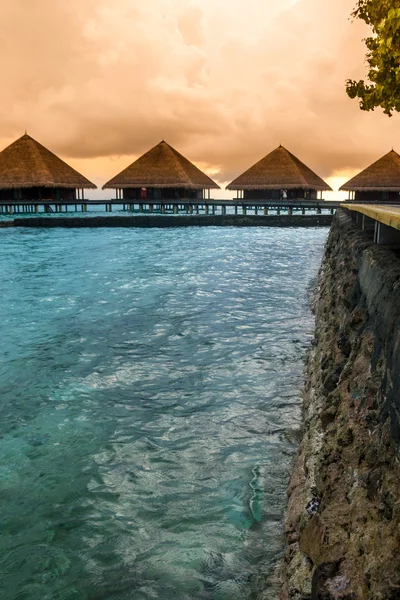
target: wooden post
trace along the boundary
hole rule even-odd
[[[221,209],[222,215],[226,215],[226,206],[224,205],[222,205]]]
[[[209,208],[208,204],[206,204],[205,208],[205,212],[207,216],[209,213]]]
[[[305,215],[306,210],[304,206],[302,209],[302,215]]]
[[[161,205],[161,213],[164,214],[165,214],[165,205],[163,202]]]
[[[215,205],[212,205],[212,215],[215,215]]]
[[[247,215],[247,209],[246,205],[243,204],[242,207],[242,211],[243,215]]]
[[[143,213],[144,211],[144,207],[142,203],[140,204],[139,205],[139,213]]]
[[[193,206],[194,205],[190,204],[189,208],[189,212],[192,216],[193,212]]]
[[[152,213],[154,212],[154,208],[153,204],[149,204],[149,212]]]
[[[293,212],[293,207],[289,207],[288,210],[288,215],[291,216],[292,216]]]
[[[281,210],[280,212],[280,207],[277,207],[277,214],[279,217]]]
[[[235,208],[235,215],[239,214],[238,213],[238,207],[236,203]]]
[[[264,216],[267,216],[269,211],[267,206],[264,206],[264,208],[263,212]]]
[[[174,214],[178,214],[179,206],[176,204],[174,204],[173,207],[173,212]]]

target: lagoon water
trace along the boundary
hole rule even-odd
[[[301,391],[304,354],[312,336],[313,322],[307,296],[320,264],[328,229],[212,228],[167,229],[97,229],[3,229],[0,236],[1,292],[0,315],[0,521],[0,597],[4,600],[228,600],[277,597],[270,576],[282,551],[282,535],[287,483],[294,456],[301,415]]]

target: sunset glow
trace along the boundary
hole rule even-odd
[[[149,0],[145,3],[134,0],[71,0],[67,3],[40,0],[30,3],[17,0],[0,6],[3,32],[0,62],[3,76],[0,119],[0,148],[4,147],[26,131],[65,159],[99,186],[139,155],[164,139],[222,184],[230,180],[281,143],[329,182],[340,170],[352,175],[398,144],[399,117],[388,118],[379,111],[364,113],[345,94],[345,79],[364,77],[364,48],[362,40],[367,31],[359,24],[350,22],[353,0],[338,0],[322,3],[315,0],[290,0],[282,4],[272,0],[229,1],[195,0]],[[94,197],[103,195],[97,190]]]

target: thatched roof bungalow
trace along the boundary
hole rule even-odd
[[[389,203],[400,203],[400,155],[392,149],[391,151],[379,159],[357,175],[341,186],[340,191],[350,191],[350,199],[358,202]]]
[[[228,185],[225,189],[238,191],[238,196],[246,200],[287,199],[294,200],[308,198],[317,198],[317,193],[327,190],[331,190],[330,186],[295,156],[283,147],[279,147],[260,160]]]
[[[219,189],[218,185],[209,177],[165,141],[161,141],[160,143],[148,151],[104,185],[102,189],[117,189],[117,195],[127,201],[146,200],[191,199],[201,199],[205,197],[206,190]]]
[[[27,200],[38,201],[42,200],[63,201],[75,200],[79,194],[79,190],[89,189],[96,189],[95,185],[31,137],[26,134],[0,152],[0,201],[10,201]]]

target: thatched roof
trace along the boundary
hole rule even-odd
[[[225,189],[234,190],[280,189],[327,190],[331,190],[330,186],[325,182],[308,167],[295,156],[283,147],[279,147],[266,156],[229,184]]]
[[[104,185],[102,189],[112,188],[116,189],[137,187],[154,188],[174,188],[197,189],[219,189],[219,186],[209,177],[167,143],[162,141],[143,155]]]
[[[32,138],[26,134],[0,152],[0,189],[43,187],[94,189],[97,187],[58,157]]]
[[[340,190],[347,191],[400,191],[400,155],[392,149],[391,151],[379,159],[357,175],[341,186]]]

